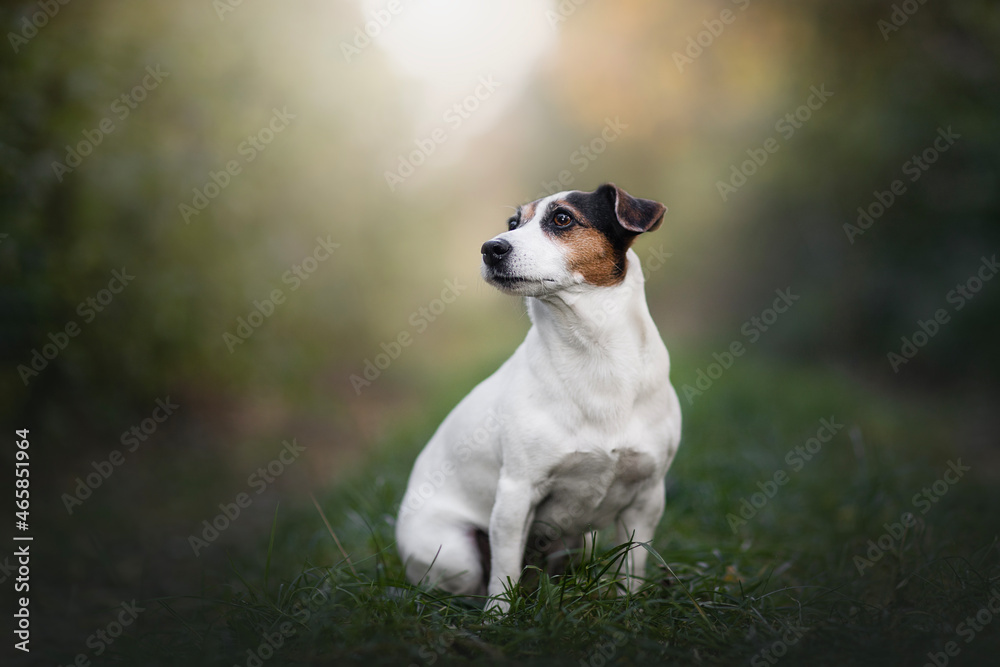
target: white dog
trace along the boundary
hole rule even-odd
[[[681,425],[680,404],[669,379],[669,356],[646,306],[642,268],[630,246],[638,234],[658,228],[667,209],[659,202],[635,198],[611,183],[591,192],[564,191],[520,207],[508,222],[508,230],[482,245],[484,279],[508,294],[525,295],[533,327],[510,359],[465,397],[444,421],[415,462],[397,522],[396,537],[408,578],[463,595],[489,594],[489,606],[508,610],[503,587],[519,580],[527,552],[552,562],[582,545],[586,534],[614,523],[619,542],[651,540],[665,506],[664,478],[679,445]],[[629,590],[637,590],[644,572],[647,551],[641,547],[630,550],[624,569]]]

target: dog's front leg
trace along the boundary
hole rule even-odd
[[[640,494],[619,516],[617,523],[617,536],[619,544],[623,544],[631,540],[633,543],[650,542],[664,510],[665,500],[665,488],[662,482]],[[627,590],[634,593],[642,586],[648,553],[643,546],[635,546],[627,552],[625,564],[625,581]]]
[[[488,588],[490,599],[487,604],[487,609],[497,608],[502,614],[509,610],[509,602],[499,598],[509,580],[512,584],[519,580],[527,538],[527,534],[533,515],[532,489],[530,484],[501,476],[497,488],[495,500],[490,519],[489,536],[491,555],[491,572]]]

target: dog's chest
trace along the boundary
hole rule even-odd
[[[608,525],[626,507],[632,502],[640,488],[657,474],[656,462],[649,453],[626,447],[607,450],[577,451],[564,455],[552,469],[543,489],[544,494],[536,512],[536,521],[553,524],[563,531],[579,532]]]

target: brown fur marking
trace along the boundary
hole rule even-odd
[[[538,200],[525,204],[520,207],[520,218],[522,222],[527,222],[533,219],[536,212],[537,205],[539,200]]]
[[[571,270],[581,273],[587,282],[599,286],[610,286],[618,284],[624,279],[625,259],[623,254],[616,252],[612,244],[606,236],[596,229],[589,226],[578,225],[557,237],[557,241],[567,245],[569,266]]]

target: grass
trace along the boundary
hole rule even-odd
[[[685,422],[681,451],[669,475],[666,511],[653,543],[616,548],[606,541],[565,577],[540,577],[536,587],[511,589],[512,607],[507,617],[487,616],[480,601],[417,589],[405,582],[394,544],[392,522],[414,457],[435,424],[430,420],[399,429],[348,483],[332,489],[317,502],[283,503],[275,513],[270,530],[247,549],[229,554],[225,572],[209,572],[189,596],[145,601],[149,612],[139,628],[116,643],[105,660],[138,665],[441,665],[478,663],[532,665],[697,664],[921,665],[952,640],[961,652],[949,665],[993,664],[1000,645],[1000,618],[983,625],[967,643],[966,619],[988,608],[992,587],[1000,588],[997,491],[976,466],[938,496],[933,486],[956,459],[973,462],[949,437],[952,406],[895,402],[835,372],[756,365],[746,360],[691,404],[682,398]],[[651,550],[648,584],[636,595],[620,596],[612,578],[626,547]],[[727,519],[780,469],[789,476],[762,508],[734,530]],[[815,436],[824,418],[844,426],[796,471],[785,455]],[[885,553],[859,574],[857,559],[907,510],[919,519],[898,538],[883,538]],[[912,498],[926,486],[937,498],[923,514]],[[678,388],[696,373],[681,363],[672,378]],[[434,420],[451,405],[448,396]]]

